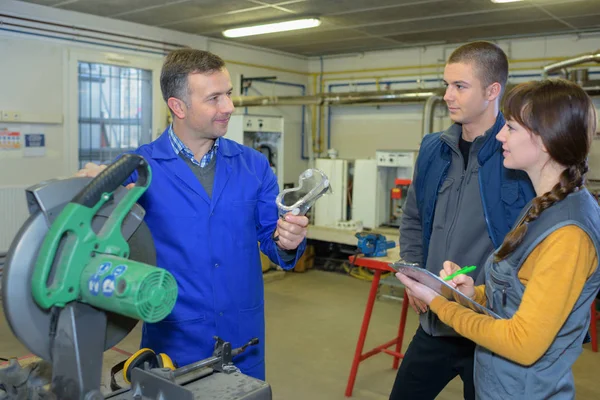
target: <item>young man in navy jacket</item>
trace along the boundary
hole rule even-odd
[[[504,52],[496,45],[486,42],[474,42],[459,47],[452,53],[444,70],[444,82],[447,88],[444,98],[453,124],[445,131],[426,135],[423,139],[416,163],[413,183],[409,189],[400,230],[400,253],[405,261],[417,263],[438,276],[444,260],[455,260],[460,265],[482,266],[491,252],[500,245],[523,207],[535,194],[526,173],[504,168],[501,145],[494,137],[506,123],[498,106],[508,78],[508,61]],[[434,399],[453,378],[460,374],[464,384],[464,399],[474,400],[473,369],[474,343],[462,337],[440,321],[425,305],[408,293],[411,306],[420,316],[420,325],[402,361],[390,396],[390,400],[407,399]],[[469,274],[476,280],[481,268]]]

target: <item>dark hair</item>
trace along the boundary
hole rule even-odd
[[[511,119],[527,129],[531,134],[539,136],[553,161],[565,167],[556,185],[548,192],[534,199],[531,207],[521,222],[506,236],[502,245],[495,255],[496,262],[506,258],[522,241],[527,231],[527,223],[535,220],[546,209],[565,198],[569,194],[580,189],[585,183],[585,175],[588,170],[587,158],[596,129],[596,113],[592,100],[582,88],[575,83],[562,79],[553,79],[519,84],[508,93],[504,101],[504,113],[507,120]]]
[[[466,44],[459,47],[453,51],[448,60],[448,64],[455,63],[467,63],[474,66],[475,71],[485,87],[497,82],[501,85],[503,91],[506,86],[508,75],[508,60],[506,55],[500,47],[492,43],[484,41],[479,41]]]
[[[188,82],[187,78],[190,73],[211,73],[225,68],[225,62],[218,56],[207,51],[192,49],[179,49],[171,52],[167,55],[162,68],[160,79],[161,90],[165,103],[171,96],[187,102],[188,86]]]

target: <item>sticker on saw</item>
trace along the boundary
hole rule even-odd
[[[89,290],[92,295],[97,296],[100,290],[100,277],[98,274],[94,274],[90,278],[88,282],[88,288]]]
[[[119,265],[113,270],[112,275],[116,278],[120,276],[127,270],[127,266],[125,265]]]
[[[103,263],[99,266],[97,271],[97,275],[103,275],[107,272],[109,271],[112,266],[112,263],[110,262],[106,262],[104,263]]]
[[[109,275],[103,280],[102,285],[102,291],[103,295],[107,297],[111,297],[114,292],[115,288],[115,276],[111,275]]]

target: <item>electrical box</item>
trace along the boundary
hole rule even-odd
[[[284,169],[283,159],[284,151],[284,122],[283,117],[273,116],[245,115],[231,115],[227,133],[225,137],[244,145],[255,149],[265,155],[278,180],[279,189],[283,191]]]

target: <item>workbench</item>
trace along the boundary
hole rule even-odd
[[[397,370],[400,360],[404,355],[400,352],[401,350],[405,327],[408,307],[409,302],[405,291],[403,296],[401,313],[398,333],[395,338],[364,353],[363,352],[364,345],[372,312],[379,285],[382,272],[394,272],[394,270],[387,265],[400,259],[399,248],[397,245],[395,248],[389,249],[386,257],[365,257],[361,255],[349,257],[351,263],[355,265],[371,269],[374,273],[363,319],[347,385],[345,395],[351,397],[358,369],[359,363],[376,354],[383,353],[393,356],[393,368]],[[395,345],[394,351],[388,349]]]
[[[307,233],[307,238],[310,239],[333,243],[344,244],[352,246],[357,246],[357,238],[355,237],[356,231],[348,229],[342,229],[311,224],[308,226]],[[382,227],[372,230],[363,230],[363,232],[378,233],[386,236],[387,240],[393,241],[398,245],[399,237],[399,232],[398,228],[386,227]]]

